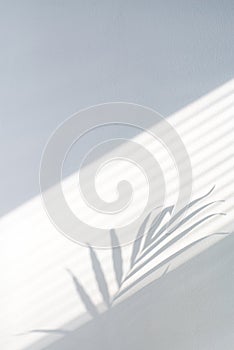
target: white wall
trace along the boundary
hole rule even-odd
[[[6,350],[41,349],[49,345],[49,349],[130,349],[233,349],[233,332],[234,319],[233,304],[233,237],[225,234],[214,235],[175,257],[175,253],[194,240],[215,232],[233,232],[233,184],[234,169],[233,80],[233,7],[232,1],[114,1],[53,1],[0,1],[0,97],[0,144],[2,152],[0,194],[0,253],[1,282],[0,287],[0,325],[1,331],[0,348]],[[129,101],[152,107],[165,116],[176,127],[190,154],[194,174],[193,199],[203,195],[215,184],[215,189],[203,204],[213,200],[226,199],[225,203],[207,209],[198,218],[220,210],[229,215],[211,219],[151,261],[146,267],[126,283],[126,288],[139,278],[141,280],[118,299],[108,312],[98,287],[88,250],[71,242],[57,232],[44,212],[39,195],[38,175],[40,158],[47,139],[57,125],[79,109],[107,101]],[[111,251],[97,251],[111,297],[118,291]],[[131,245],[122,250],[124,272],[128,270],[131,251]],[[86,302],[81,297],[82,289],[77,290],[67,269],[70,269],[87,294]],[[87,309],[90,300],[101,315]],[[154,267],[158,268],[145,278],[140,278]]]

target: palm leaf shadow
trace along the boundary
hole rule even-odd
[[[98,316],[98,311],[96,307],[88,295],[85,290],[81,285],[78,280],[74,275],[69,269],[66,269],[67,271],[70,275],[72,279],[76,290],[81,299],[85,306],[87,311],[89,312],[91,316],[95,318],[96,317]]]
[[[29,332],[17,334],[15,335],[24,335],[32,333],[39,333],[56,334],[66,335],[68,334],[72,331],[69,330],[61,329],[36,329],[29,331]]]
[[[197,215],[212,205],[224,201],[213,201],[199,207],[186,216],[183,216],[188,209],[193,207],[212,193],[215,187],[214,185],[206,194],[194,200],[184,207],[177,214],[171,215],[175,206],[169,206],[165,208],[153,218],[148,230],[146,229],[156,207],[146,216],[138,231],[134,242],[130,259],[130,268],[124,279],[123,276],[123,263],[122,252],[115,229],[110,229],[110,235],[112,246],[112,256],[113,268],[117,284],[119,288],[115,296],[111,299],[109,294],[107,282],[99,260],[93,248],[89,246],[91,260],[94,273],[97,284],[104,301],[109,308],[116,299],[145,278],[165,264],[169,263],[173,259],[180,254],[203,240],[211,236],[211,234],[203,238],[194,241],[170,256],[159,264],[141,276],[126,288],[122,289],[125,282],[132,277],[155,258],[166,250],[171,246],[176,243],[198,226],[215,216],[220,215],[226,215],[223,213],[215,213],[208,215],[197,221],[185,229],[164,245],[159,249],[155,249],[174,232],[179,229],[183,229],[184,225]],[[164,224],[163,221],[168,213],[170,216],[169,220]],[[163,276],[168,272],[168,266],[164,271]],[[181,220],[179,222],[172,226],[177,220]]]
[[[130,263],[131,268],[133,267],[137,257],[140,250],[141,245],[145,232],[145,231],[147,224],[148,223],[152,213],[152,210],[146,217],[140,227],[136,236],[136,238],[133,245],[132,253]]]
[[[153,242],[148,249],[145,250],[141,256],[137,261],[138,262],[141,260],[149,253],[161,243],[170,235],[174,232],[181,226],[181,227],[191,219],[196,216],[196,215],[210,206],[214,204],[224,202],[222,201],[214,201],[200,207],[194,211],[186,217],[168,232],[167,231],[163,237],[162,234],[164,232],[160,231],[158,235],[155,235],[156,242]],[[210,218],[210,217],[205,218],[207,217],[205,217],[201,222],[199,221],[192,225],[186,233],[190,232],[191,230],[200,224],[204,221]],[[215,214],[211,216],[218,215],[224,215],[224,213],[215,213]],[[158,239],[161,235],[162,237],[160,239]]]
[[[195,210],[184,218],[182,216],[188,209],[194,206],[212,193],[215,187],[214,185],[206,194],[194,200],[169,219],[157,232],[157,230],[168,212],[171,216],[174,206],[167,207],[154,218],[146,235],[140,235],[141,230],[140,229],[137,235],[133,247],[130,265],[130,269],[123,282],[122,285],[131,277],[133,276],[160,254],[177,242],[199,225],[217,215],[226,215],[223,213],[216,213],[206,216],[200,220],[197,221],[179,234],[162,247],[156,251],[147,259],[139,265],[139,262],[149,255],[152,251],[170,235],[178,229],[183,228],[184,224],[188,222],[199,213],[203,211],[213,204],[219,203],[224,201],[214,201],[204,205]],[[203,239],[198,239],[185,247],[177,253],[173,254],[173,258],[203,240]],[[126,289],[128,290],[142,280],[147,277],[148,273],[143,275],[135,282]],[[147,216],[142,225],[143,231],[147,223],[152,212]],[[167,230],[176,220],[182,218],[168,233]],[[120,290],[119,291],[112,301],[116,300],[118,296],[122,295],[125,292]],[[160,266],[164,265],[172,259],[161,262]],[[144,241],[142,251],[141,248],[143,239]],[[162,274],[165,275],[168,269]],[[159,264],[156,268],[154,269],[159,269]],[[158,238],[162,235],[161,239]]]
[[[122,282],[123,274],[123,266],[122,251],[119,245],[119,241],[115,231],[113,228],[110,232],[112,247],[112,255],[113,267],[115,274],[116,281],[118,285],[119,289],[120,287]]]
[[[88,245],[90,253],[90,257],[92,262],[93,272],[94,270],[95,277],[98,287],[99,290],[102,296],[103,300],[109,309],[110,305],[110,297],[107,282],[102,267],[98,258],[93,248],[89,245]]]
[[[174,208],[174,206],[169,206],[165,208],[164,208],[161,213],[159,213],[153,221],[151,225],[150,229],[145,238],[144,246],[143,250],[144,249],[152,242],[154,234],[154,228],[158,228],[163,221],[167,214],[171,215]]]
[[[151,226],[150,231],[152,231],[153,235],[152,233],[151,235],[154,241],[155,240],[162,234],[167,230],[167,228],[171,226],[175,221],[183,216],[186,211],[197,204],[197,203],[201,201],[205,198],[209,196],[214,190],[215,188],[215,184],[206,194],[200,197],[199,197],[191,202],[186,206],[185,206],[178,211],[179,212],[171,216],[170,220],[162,226],[160,230],[157,233],[157,227],[158,229],[157,223],[153,223]],[[174,206],[173,205],[172,208],[172,212],[174,208]],[[191,217],[190,215],[189,218]]]
[[[206,194],[194,200],[174,215],[171,215],[175,206],[169,206],[163,209],[161,213],[157,214],[152,220],[150,226],[149,223],[155,208],[146,216],[137,233],[132,249],[130,260],[130,269],[123,279],[123,264],[122,251],[115,229],[110,229],[110,235],[112,246],[112,255],[113,269],[118,287],[117,292],[112,299],[109,294],[108,285],[101,264],[93,248],[88,244],[92,266],[97,285],[103,300],[109,309],[117,299],[166,264],[167,266],[161,277],[165,276],[169,270],[170,262],[175,258],[200,242],[215,234],[228,234],[228,232],[222,232],[211,234],[196,240],[177,251],[165,259],[136,279],[125,288],[124,283],[132,277],[155,258],[166,250],[171,246],[179,241],[199,225],[217,215],[226,215],[223,213],[214,213],[206,216],[192,224],[187,228],[183,229],[184,225],[197,215],[212,205],[224,201],[213,201],[199,207],[183,218],[183,215],[188,209],[193,207],[213,192],[215,185]],[[97,308],[72,272],[68,268],[67,271],[71,276],[77,292],[85,306],[88,313],[94,318],[98,317],[99,313]],[[174,232],[179,229],[183,230],[159,249],[157,249],[158,245],[162,243]],[[34,330],[33,332],[62,332],[65,330]],[[163,221],[169,212],[170,218],[165,224]],[[178,218],[180,221],[172,227]],[[147,224],[150,228],[147,230]]]
[[[155,272],[166,264],[170,262],[178,256],[188,250],[194,246],[210,237],[210,236],[220,234],[228,234],[228,232],[219,232],[217,233],[211,234],[201,238],[189,244],[175,253],[170,256],[154,267],[152,268],[143,275],[141,276],[124,289],[122,290],[115,296],[114,301],[118,298],[123,295],[128,291],[145,279],[145,278],[149,276]],[[164,272],[162,276],[165,276],[166,272],[168,271],[169,265]]]
[[[180,240],[189,232],[190,232],[196,227],[200,225],[204,222],[217,215],[226,215],[223,213],[217,213],[206,216],[205,218],[204,218],[198,221],[192,225],[187,229],[183,231],[177,236],[170,241],[164,246],[158,250],[151,256],[145,261],[141,264],[135,269],[131,272],[128,275],[126,279],[128,279],[131,277],[148,263],[152,260],[158,256],[168,248]],[[195,243],[197,242],[196,240]]]

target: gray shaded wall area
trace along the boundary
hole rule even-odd
[[[38,172],[40,159],[46,141],[57,125],[81,108],[100,103],[111,101],[128,101],[148,106],[167,116],[232,78],[234,57],[232,36],[234,28],[233,14],[234,8],[232,1],[205,1],[199,0],[159,1],[52,1],[0,1],[0,42],[1,46],[0,69],[0,144],[2,152],[0,196],[5,200],[1,203],[0,212],[1,216],[39,193]]]

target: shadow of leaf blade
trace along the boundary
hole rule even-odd
[[[224,202],[223,200],[218,200],[220,201],[214,201],[207,204],[201,207],[200,207],[194,211],[190,214],[188,215],[183,219],[175,226],[174,226],[168,234],[168,235],[172,233],[178,228],[183,225],[192,218],[199,213],[210,206],[214,204]]]
[[[171,215],[174,208],[174,206],[171,206],[164,208],[162,212],[156,216],[156,217],[153,221],[150,228],[145,240],[144,245],[143,251],[152,241],[152,239],[155,231],[160,225],[165,217],[168,213]]]
[[[152,210],[146,217],[141,225],[139,229],[135,240],[133,246],[131,258],[130,263],[131,268],[133,267],[141,246],[142,240],[144,236],[145,229],[148,222],[152,213]]]
[[[96,283],[97,281],[98,288],[102,296],[103,300],[109,308],[110,304],[110,297],[108,287],[103,270],[102,269],[100,262],[95,252],[91,246],[89,246],[90,256],[92,263],[93,270],[95,275]]]
[[[156,266],[151,269],[146,273],[133,282],[128,286],[118,293],[118,294],[115,299],[115,300],[122,296],[123,295],[147,277],[158,270],[160,268],[171,261],[171,260],[175,258],[180,254],[191,248],[200,242],[212,236],[212,234],[211,234],[195,241],[183,248],[166,259],[164,260]]]
[[[192,207],[202,200],[207,197],[212,193],[215,188],[215,184],[206,194],[194,200],[187,205],[182,208],[176,215],[172,215],[172,216],[168,223],[166,223],[154,237],[154,239],[156,239],[170,226],[190,208]],[[155,229],[154,228],[152,224],[152,228],[154,231],[157,228],[155,226]]]
[[[144,258],[147,255],[154,249],[165,239],[176,230],[179,226],[184,224],[190,219],[196,215],[200,212],[208,207],[213,204],[218,203],[223,201],[213,201],[215,202],[211,202],[201,207],[200,207],[194,211],[186,217],[168,233],[159,240],[149,246],[143,253],[139,258],[137,261],[138,262]],[[162,229],[154,236],[154,240],[160,237],[163,232],[162,232],[165,228],[166,225],[164,225]]]
[[[94,318],[98,316],[98,312],[95,305],[93,303],[88,295],[84,289],[80,284],[78,280],[74,275],[68,268],[67,270],[68,272],[72,278],[74,284],[77,292],[85,306],[87,311],[94,317]]]
[[[24,333],[24,334],[37,333],[54,334],[59,334],[66,335],[70,333],[70,331],[69,330],[57,329],[34,329],[36,330],[32,330],[26,333]],[[22,335],[23,335],[23,334],[19,334]]]
[[[110,232],[112,247],[112,256],[113,266],[117,283],[119,287],[121,286],[123,275],[123,264],[121,248],[119,245],[119,241],[115,231],[114,229],[111,229]]]
[[[215,216],[220,215],[226,215],[223,213],[214,213],[216,214],[211,214],[200,220],[195,223],[175,237],[170,241],[162,247],[157,251],[150,257],[145,261],[138,266],[133,270],[131,272],[126,278],[126,280],[133,276],[134,274],[140,270],[147,264],[157,257],[168,248],[177,242],[190,232],[195,228],[200,225],[204,222]],[[163,238],[162,240],[157,242],[159,244],[163,241],[164,237]]]
[[[206,198],[214,191],[215,187],[215,184],[206,194],[200,197],[199,197],[191,202],[186,206],[179,211],[176,215],[173,215],[171,220],[170,221],[170,225],[187,210],[205,198]]]

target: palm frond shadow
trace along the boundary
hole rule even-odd
[[[94,274],[98,289],[108,310],[110,310],[116,300],[163,266],[166,266],[161,276],[161,278],[167,274],[172,260],[200,242],[215,234],[228,234],[228,232],[217,232],[195,240],[193,242],[178,250],[138,277],[126,286],[125,283],[142,270],[144,267],[174,244],[178,242],[197,227],[213,217],[221,215],[225,215],[225,213],[219,212],[213,213],[205,216],[188,227],[184,228],[185,224],[189,224],[190,220],[206,209],[215,204],[223,202],[222,200],[209,202],[192,211],[190,214],[186,215],[187,210],[192,208],[210,195],[214,191],[215,185],[206,194],[192,201],[177,213],[172,216],[174,206],[169,206],[165,208],[158,214],[154,216],[156,207],[146,216],[137,233],[132,249],[130,260],[130,267],[128,272],[124,274],[122,251],[115,229],[110,230],[110,235],[112,246],[112,257],[113,269],[118,289],[115,295],[111,297],[109,292],[108,285],[102,266],[94,249],[90,246],[88,246]],[[98,309],[77,278],[68,268],[67,271],[71,277],[77,293],[92,318],[97,318],[100,314]],[[57,333],[70,332],[66,330],[34,330],[30,332]],[[168,238],[179,229],[181,231],[173,236],[168,242]],[[165,220],[168,214],[170,218]]]
[[[203,223],[216,216],[226,214],[221,212],[213,213],[205,216],[185,229],[183,229],[185,224],[188,224],[190,220],[203,211],[213,205],[224,201],[213,201],[199,207],[186,216],[184,216],[188,209],[192,208],[212,193],[215,187],[214,185],[206,194],[192,201],[173,216],[172,213],[175,206],[169,206],[165,208],[150,221],[155,209],[148,214],[137,232],[135,241],[133,245],[130,261],[130,268],[127,274],[123,275],[123,266],[122,249],[119,245],[118,237],[114,229],[110,230],[110,234],[112,245],[112,257],[113,269],[118,287],[117,293],[111,298],[108,291],[108,287],[103,270],[96,254],[93,248],[89,247],[90,252],[90,256],[97,285],[103,300],[109,310],[117,299],[135,286],[140,282],[160,268],[167,265],[161,277],[165,276],[168,271],[170,262],[176,257],[198,243],[214,234],[210,234],[194,241],[162,261],[145,273],[136,279],[126,287],[124,286],[127,281],[137,273],[142,270],[145,266],[171,246],[179,241],[194,229]],[[72,275],[73,281],[80,297],[84,303],[88,312],[95,318],[98,314],[98,310],[87,294],[84,294],[84,289],[77,288],[78,280]],[[178,230],[182,231],[180,233],[167,242],[168,237]],[[169,213],[170,217],[164,224],[164,220]],[[218,232],[217,234],[227,234],[227,232]],[[163,246],[160,245],[165,242]]]

